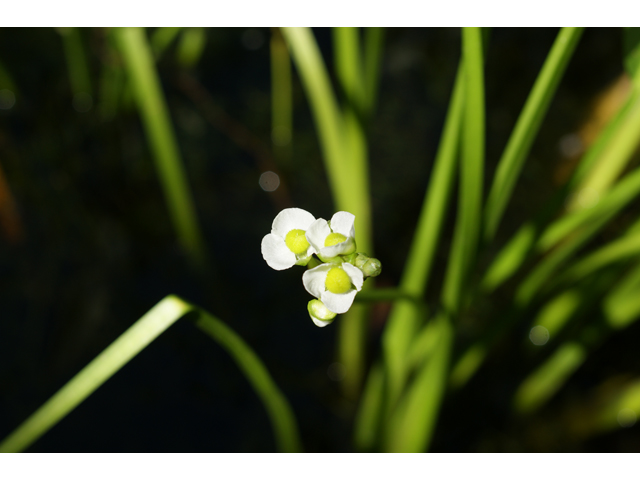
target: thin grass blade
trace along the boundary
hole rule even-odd
[[[552,395],[556,393],[569,377],[583,363],[587,356],[586,347],[574,342],[570,342],[561,346],[545,363],[529,376],[525,380],[518,389],[514,398],[514,408],[521,413],[529,413],[541,407]]]
[[[465,96],[465,110],[463,122],[462,145],[462,155],[460,173],[459,204],[453,243],[443,289],[443,304],[453,315],[460,310],[462,293],[465,285],[465,279],[470,267],[474,260],[478,244],[482,204],[482,194],[484,171],[484,142],[485,126],[483,58],[481,29],[467,27],[463,29],[463,44],[464,70],[466,79]]]
[[[375,106],[379,85],[385,33],[385,29],[381,27],[369,27],[364,29],[364,58],[363,63],[364,79],[364,93],[363,113],[368,119],[371,115]]]
[[[310,104],[318,133],[331,189],[337,208],[343,210],[351,211],[348,207],[354,202],[349,187],[350,182],[348,160],[345,156],[344,122],[335,97],[333,93],[327,72],[319,50],[310,29],[306,28],[292,28],[288,27],[281,29],[301,79]],[[360,218],[356,217],[356,223]]]
[[[640,88],[640,28],[636,27],[625,27],[623,30],[623,44],[625,60],[624,61],[625,67],[628,73],[634,80],[636,88]]]
[[[74,377],[0,444],[0,452],[20,452],[27,448],[62,419],[175,322],[190,312],[197,312],[195,324],[228,351],[246,376],[265,406],[273,427],[278,447],[284,452],[298,452],[301,448],[297,426],[292,410],[283,394],[277,387],[263,364],[250,347],[234,332],[215,317],[175,296],[171,295],[166,297],[135,323]]]
[[[194,268],[203,268],[206,260],[206,252],[186,176],[165,102],[151,52],[143,30],[139,28],[118,28],[113,31],[118,45],[123,56],[148,139],[156,164],[157,169],[173,223],[180,241]]]
[[[276,438],[277,446],[281,452],[301,452],[302,446],[299,437],[297,425],[292,409],[284,396],[271,377],[263,363],[251,348],[232,330],[222,322],[212,315],[198,308],[199,317],[194,321],[196,325],[226,349],[238,365],[252,385],[267,410]]]
[[[74,377],[0,444],[0,452],[21,452],[27,448],[68,414],[163,332],[190,310],[190,306],[177,297],[168,296],[151,309]]]
[[[160,27],[155,29],[151,35],[150,42],[151,48],[156,59],[160,58],[164,52],[178,36],[183,27]]]
[[[433,320],[438,326],[438,342],[432,354],[419,371],[415,379],[402,399],[387,425],[388,430],[385,440],[385,451],[401,453],[416,453],[428,450],[436,424],[440,407],[447,385],[449,362],[454,334],[453,328],[447,315],[443,314]]]
[[[364,452],[369,452],[374,450],[380,437],[382,405],[384,397],[384,375],[383,366],[378,363],[371,368],[365,388],[361,397],[355,420],[354,437],[354,444],[357,451]]]
[[[562,76],[582,34],[583,28],[572,28],[564,27],[559,33],[539,74],[511,135],[499,163],[487,201],[485,212],[485,239],[488,243],[494,236],[512,193],[519,175]]]
[[[291,161],[292,150],[293,116],[292,82],[291,77],[291,60],[287,46],[279,29],[273,27],[270,44],[271,74],[271,109],[272,113],[271,138],[275,154],[281,164],[286,165]]]
[[[588,208],[596,204],[615,182],[626,167],[637,146],[640,135],[640,97],[635,102],[631,107],[624,121],[609,143],[607,148],[605,148],[597,162],[583,181],[577,188],[568,207],[570,211]]]
[[[184,29],[181,36],[178,44],[177,55],[178,62],[185,67],[190,68],[196,65],[203,53],[206,43],[206,36],[205,29],[201,27],[189,27]]]
[[[57,29],[62,37],[63,41],[65,55],[69,72],[69,79],[71,84],[71,88],[74,95],[85,94],[91,97],[93,93],[90,73],[81,35],[80,29],[71,27],[66,28],[61,28]]]
[[[427,192],[425,196],[401,281],[400,290],[416,297],[421,297],[427,288],[435,252],[442,233],[442,225],[451,194],[456,166],[456,158],[464,106],[465,80],[463,67],[461,62],[456,78],[440,142]],[[382,338],[387,379],[387,386],[390,405],[394,404],[401,391],[408,372],[409,365],[407,355],[418,329],[421,316],[420,311],[412,302],[396,301],[389,316]]]
[[[540,244],[543,248],[547,248],[559,238],[568,233],[574,226],[559,234],[552,235],[547,232],[559,229],[558,225],[576,220],[566,220],[562,217],[554,223],[552,227],[548,225],[580,182],[585,178],[606,148],[612,141],[613,137],[625,121],[630,110],[637,100],[637,94],[632,94],[601,133],[581,161],[568,183],[545,205],[536,219],[525,223],[505,246],[500,251],[486,273],[481,283],[484,292],[488,293],[494,290],[515,273],[524,263],[534,251],[534,247],[542,234],[553,236],[557,235],[557,239],[549,238]]]

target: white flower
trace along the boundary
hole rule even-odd
[[[308,302],[308,311],[311,318],[315,325],[319,327],[323,327],[332,323],[335,317],[336,317],[336,313],[330,311],[326,307],[320,300],[315,299]]]
[[[315,297],[320,299],[329,311],[338,314],[347,312],[351,306],[357,292],[361,290],[364,280],[362,272],[354,266],[348,263],[343,263],[339,266],[335,264],[324,264],[307,271],[303,274],[303,283],[307,291]]]
[[[281,211],[273,221],[271,233],[264,237],[261,244],[261,249],[263,257],[269,266],[276,270],[284,270],[296,265],[306,265],[311,257],[316,251],[309,243],[305,235],[306,231],[315,220],[314,216],[307,211],[297,208],[289,208]]]
[[[342,211],[334,214],[330,223],[323,219],[316,219],[309,227],[306,234],[306,238],[316,251],[319,257],[325,261],[339,255],[348,255],[356,251],[354,220],[355,220],[355,215]]]

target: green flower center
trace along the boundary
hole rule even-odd
[[[332,233],[327,236],[325,240],[324,245],[326,247],[332,246],[343,242],[347,240],[347,237],[339,233]]]
[[[306,252],[309,247],[309,243],[305,236],[305,231],[300,229],[293,229],[286,234],[285,240],[285,244],[291,251],[297,255],[301,254]]]
[[[335,294],[341,294],[345,293],[350,290],[351,286],[351,280],[347,273],[343,269],[339,267],[335,267],[328,271],[327,277],[325,283],[326,289]]]

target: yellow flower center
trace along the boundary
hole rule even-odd
[[[339,233],[332,233],[327,236],[325,240],[324,245],[326,247],[332,246],[343,242],[347,240],[347,237]]]
[[[293,229],[286,234],[285,240],[285,244],[291,251],[297,255],[301,254],[306,252],[309,247],[309,243],[305,236],[305,231],[300,229]]]
[[[350,290],[351,286],[351,281],[349,276],[341,267],[335,267],[328,271],[327,277],[325,283],[326,289],[335,294],[341,294],[345,293]]]

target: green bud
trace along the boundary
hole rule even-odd
[[[374,277],[378,276],[381,272],[381,263],[378,259],[370,257],[362,253],[358,253],[355,260],[355,266],[360,269],[365,277]]]
[[[336,313],[332,312],[326,308],[322,301],[315,299],[308,302],[308,311],[314,323],[317,319],[321,322],[331,322],[336,317]]]

